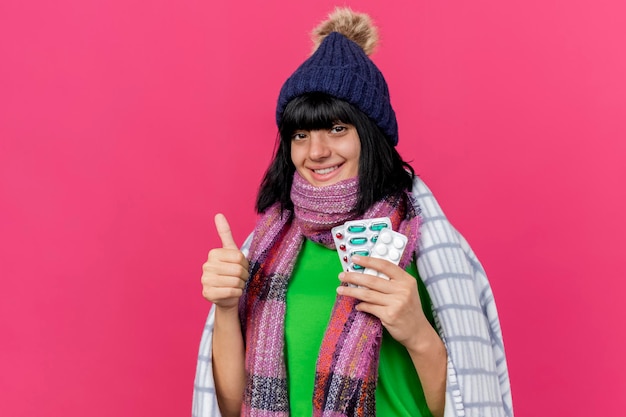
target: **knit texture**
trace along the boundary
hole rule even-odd
[[[357,107],[375,122],[391,143],[395,146],[398,142],[398,128],[395,113],[391,105],[388,87],[382,73],[359,45],[337,32],[333,32],[324,39],[317,50],[289,77],[282,87],[279,95],[276,116],[277,123],[280,128],[283,111],[290,100],[305,93],[316,92],[321,92],[346,101]]]
[[[240,315],[246,343],[245,367],[248,375],[242,410],[242,416],[289,416],[289,405],[284,358],[284,322],[287,285],[305,237],[334,250],[331,228],[355,218],[358,184],[356,177],[325,187],[314,187],[295,172],[291,196],[294,206],[293,212],[281,212],[279,205],[274,205],[262,215],[256,227],[250,249],[250,276],[240,302]],[[315,386],[313,396],[314,416],[375,416],[375,393],[382,326],[377,318],[366,313],[356,311],[354,307],[358,301],[350,297],[338,296],[321,346],[316,368]],[[408,236],[412,246],[407,248],[399,264],[403,269],[411,261],[417,240],[419,217],[410,201],[410,193],[389,196],[376,203],[365,213],[364,218],[389,216],[394,229]]]

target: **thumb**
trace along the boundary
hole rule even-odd
[[[226,218],[223,214],[219,213],[215,216],[215,223],[216,229],[221,240],[223,248],[232,249],[239,249],[235,242],[233,238],[231,230],[228,222]]]

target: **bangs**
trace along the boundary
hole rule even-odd
[[[358,110],[348,103],[323,93],[316,92],[314,93],[306,93],[291,100],[287,105],[283,113],[281,125],[279,129],[282,136],[289,136],[297,130],[313,130],[330,129],[335,124],[339,122],[349,124],[353,124],[358,117],[356,113]]]

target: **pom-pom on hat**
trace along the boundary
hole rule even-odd
[[[357,107],[374,121],[394,146],[398,143],[398,129],[395,113],[391,105],[387,84],[381,72],[368,56],[375,49],[378,38],[377,30],[367,15],[354,12],[348,8],[338,8],[312,32],[316,47],[311,55],[286,81],[280,91],[276,113],[277,124],[280,128],[283,111],[290,100],[305,93],[321,92],[346,101]]]

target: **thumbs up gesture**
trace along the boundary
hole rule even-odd
[[[239,299],[242,294],[245,283],[248,277],[248,261],[236,244],[232,236],[231,230],[228,222],[223,214],[217,214],[214,219],[217,232],[221,240],[221,248],[214,248],[209,252],[207,261],[203,264],[202,285],[202,293],[205,298],[213,303],[219,308],[226,310],[237,309]]]

